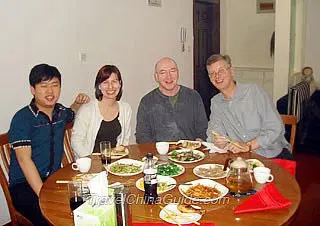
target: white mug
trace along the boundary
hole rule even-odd
[[[261,184],[265,184],[264,183],[273,181],[274,178],[272,174],[270,173],[271,171],[269,168],[265,167],[255,167],[253,170],[255,180],[259,183]]]
[[[91,158],[85,157],[77,159],[75,163],[74,164],[73,162],[71,166],[73,170],[78,170],[82,173],[87,173],[89,170],[91,166]]]

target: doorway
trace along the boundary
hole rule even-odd
[[[209,119],[211,111],[210,112],[211,98],[219,92],[212,84],[207,74],[206,65],[206,61],[209,56],[216,53],[220,53],[220,0],[194,0],[194,12],[193,16],[194,28],[194,89],[198,91],[203,101],[208,119]]]

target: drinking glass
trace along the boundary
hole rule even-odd
[[[82,182],[81,180],[74,180],[68,182],[68,195],[70,203],[71,214],[73,213],[73,209],[74,210],[84,203],[83,191]]]
[[[111,142],[109,141],[101,141],[100,144],[101,160],[101,161],[103,165],[108,164],[112,163],[111,162],[111,150],[112,150],[111,146]]]

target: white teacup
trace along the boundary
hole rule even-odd
[[[169,143],[167,142],[156,142],[156,148],[158,152],[160,155],[164,155],[168,153],[169,147]]]
[[[261,184],[265,184],[264,183],[273,181],[274,178],[272,174],[270,173],[271,171],[269,168],[265,167],[255,167],[253,170],[255,180],[259,183]]]
[[[78,170],[82,173],[87,173],[89,170],[91,166],[91,158],[85,157],[77,159],[75,163],[72,163],[72,169],[74,170]]]

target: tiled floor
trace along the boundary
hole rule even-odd
[[[297,172],[296,177],[301,189],[301,202],[295,219],[291,225],[296,226],[313,226],[320,225],[320,148],[315,148],[297,147],[294,157],[297,162]]]

